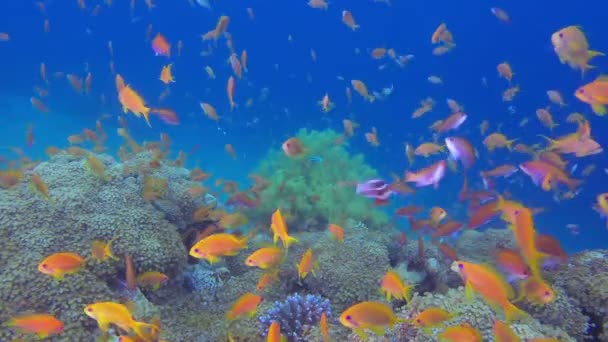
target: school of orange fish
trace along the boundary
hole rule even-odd
[[[536,233],[533,217],[538,211],[494,191],[494,183],[521,171],[544,191],[557,193],[563,198],[574,198],[583,181],[572,178],[566,167],[569,158],[580,158],[604,152],[602,147],[592,138],[590,121],[579,113],[569,114],[565,121],[576,126],[572,133],[559,137],[544,137],[548,144],[526,145],[497,131],[488,134],[490,122],[485,119],[479,128],[487,154],[502,148],[529,157],[519,165],[501,165],[478,174],[486,189],[468,189],[469,179],[477,176],[466,172],[475,164],[481,152],[464,136],[439,137],[449,132],[456,134],[467,119],[463,106],[453,99],[447,99],[450,114],[433,124],[434,139],[416,147],[404,142],[405,154],[411,166],[417,158],[426,158],[447,153],[448,157],[434,162],[418,171],[409,171],[390,186],[406,193],[414,193],[405,183],[413,183],[418,187],[438,187],[448,169],[461,176],[464,183],[457,200],[467,202],[470,212],[468,224],[457,222],[442,208],[432,206],[426,219],[416,218],[426,209],[414,205],[398,208],[394,215],[409,218],[411,231],[429,235],[447,257],[453,260],[452,269],[462,277],[467,298],[477,294],[505,317],[505,322],[496,320],[493,332],[497,341],[520,341],[509,326],[509,322],[528,315],[512,303],[522,300],[541,305],[554,301],[557,296],[543,276],[542,264],[549,259],[562,261],[567,257],[556,239]],[[494,257],[501,270],[460,260],[450,245],[436,240],[465,228],[475,229],[499,216],[512,231],[517,248],[497,250]],[[397,317],[390,305],[381,302],[368,301],[354,304],[340,315],[339,322],[366,340],[368,331],[382,336],[387,328],[403,322],[408,322],[427,332],[450,319],[454,314],[439,308],[429,308],[408,320]],[[158,341],[160,332],[158,322],[145,323],[135,320],[128,305],[111,302],[92,303],[83,309],[85,314],[98,322],[99,328],[105,334],[110,327],[117,327],[122,334],[119,341]],[[299,241],[290,235],[282,212],[278,208],[272,215],[270,224],[274,245],[260,248],[246,258],[246,265],[265,270],[255,288],[260,291],[279,278],[278,266],[284,261],[288,247]],[[227,16],[220,16],[215,26],[201,36],[203,43],[211,42],[203,54],[213,53],[218,41],[225,41],[232,73],[226,80],[227,102],[230,110],[238,110],[235,89],[249,69],[247,51],[235,52],[229,28],[231,19]],[[591,49],[583,30],[577,26],[568,26],[555,32],[549,39],[561,63],[586,75],[592,68],[591,59],[605,54]],[[153,108],[116,70],[110,59],[110,72],[115,75],[116,97],[124,111],[144,120],[152,128],[151,115],[155,115],[166,124],[178,125],[178,115],[170,108]],[[213,263],[238,254],[248,247],[248,241],[256,232],[246,236],[222,232],[212,232],[199,239],[189,251],[190,256]],[[41,261],[37,270],[58,280],[85,267],[85,258],[71,252],[57,252]],[[63,323],[51,315],[43,313],[14,317],[10,325],[42,338],[63,332]],[[600,76],[578,88],[574,94],[575,99],[589,105],[597,116],[605,115],[608,102],[608,76]],[[389,270],[380,282],[388,302],[393,298],[410,302],[415,284],[406,284],[395,271]],[[183,42],[178,40],[176,50],[162,33],[155,33],[151,24],[147,31],[153,54],[168,59],[182,54]],[[558,90],[547,90],[549,105],[536,111],[539,123],[551,131],[558,125],[551,111],[568,106]],[[454,36],[445,22],[429,35],[435,57],[445,55],[456,47]],[[227,321],[254,314],[263,297],[254,293],[244,293],[226,315]],[[482,341],[481,333],[465,324],[446,328],[437,337],[442,341]],[[151,271],[135,276],[127,258],[127,277],[139,287],[160,288],[167,280],[167,275]],[[43,113],[52,112],[43,99],[49,95],[50,80],[43,62],[40,66],[41,85],[35,85],[36,95],[31,97],[32,106]],[[85,129],[82,134],[67,137],[70,144],[76,145],[88,140],[95,143],[95,151],[103,151],[106,136],[99,120],[95,130]],[[508,61],[497,64],[498,75],[509,83],[502,96],[504,102],[512,101],[520,90],[519,85],[513,85],[514,73]],[[90,94],[93,78],[89,71],[83,79],[77,75],[54,72],[54,79],[64,77],[78,94]],[[375,48],[369,53],[372,59],[386,59],[403,68],[413,57],[403,56],[389,48]],[[362,80],[352,79],[346,90],[347,102],[352,103],[353,89],[364,101],[373,103],[377,96],[370,93]],[[93,241],[91,258],[100,262],[117,258],[112,251],[112,241]],[[299,277],[313,276],[318,265],[312,249],[307,249],[297,266]],[[32,165],[31,161],[18,169],[3,170],[0,176],[3,189],[15,185]],[[105,178],[104,165],[86,150],[71,145],[66,152],[87,156],[87,164],[95,174]],[[281,146],[288,157],[297,158],[308,153],[299,138],[291,137]],[[105,7],[114,6],[111,0],[92,5],[83,0],[77,0],[77,5],[92,16],[100,15]],[[428,96],[410,116],[415,120],[435,110],[436,101]],[[51,201],[47,186],[40,176],[33,172],[30,182],[36,192]],[[177,60],[173,59],[160,70],[160,81],[169,86],[176,81],[171,71]],[[353,31],[361,29],[352,12],[343,9],[340,20]],[[200,101],[203,115],[214,121],[222,120],[213,104]],[[608,217],[608,193],[601,193],[594,207],[601,216]],[[344,136],[337,144],[353,137],[359,124],[344,118]],[[336,106],[327,92],[318,103],[323,113],[331,112]],[[491,8],[490,12],[503,24],[511,24],[511,18],[503,8]],[[344,240],[344,231],[340,225],[331,223],[327,229],[339,244]],[[267,334],[267,341],[281,341],[281,327],[274,321]],[[310,10],[330,11],[331,4],[324,0],[309,0]],[[121,115],[118,133],[130,145],[137,145],[127,133],[125,117]],[[34,2],[44,17],[44,32],[52,30],[44,2]],[[364,138],[373,146],[380,146],[380,139],[373,126]],[[327,316],[322,316],[320,326],[324,341],[330,341]],[[191,172],[192,179],[203,181],[211,176],[198,169]],[[0,43],[11,43],[11,33],[0,32]],[[430,75],[427,80],[435,85],[444,83],[438,75]],[[32,126],[26,132],[28,147],[34,143]],[[234,159],[237,155],[233,145],[227,144],[224,148]],[[217,77],[210,65],[204,69],[211,80]],[[517,280],[519,288],[515,291],[505,277]],[[581,173],[586,177],[595,170],[592,164]],[[49,155],[59,153],[59,149],[52,146],[46,149]],[[153,0],[144,0],[149,10],[156,9]],[[246,8],[249,19],[255,20],[254,9]],[[115,53],[110,40],[107,44],[110,57]],[[131,9],[137,5],[135,0],[130,0]],[[312,59],[316,58],[316,52],[311,50]],[[206,190],[191,189],[200,194]],[[168,96],[168,89],[159,98]]]

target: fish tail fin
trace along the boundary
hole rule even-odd
[[[511,322],[515,320],[523,318],[527,316],[527,313],[516,306],[509,302],[507,302],[507,304],[504,309],[505,319],[507,323]]]
[[[160,333],[160,329],[156,325],[143,322],[134,321],[132,328],[136,335],[144,340],[148,341],[157,340]]]
[[[550,151],[554,145],[555,144],[555,140],[544,135],[539,134],[538,136],[545,139],[549,143],[549,147],[546,150]]]
[[[519,139],[511,139],[513,140],[508,140],[506,146],[509,151],[512,151],[512,144],[518,140]]]
[[[554,128],[559,126],[560,125],[554,122],[549,126],[550,131],[551,129],[551,132]]]
[[[605,54],[599,51],[592,50],[588,50],[588,54],[589,58],[592,58],[598,56],[605,56]]]
[[[287,236],[287,238],[285,242],[284,243],[286,250],[291,245],[294,243],[298,242],[298,239],[294,237],[290,236]]]
[[[114,255],[112,249],[112,243],[118,239],[118,236],[117,236],[113,238],[106,244],[105,250],[105,254],[110,258],[114,260],[119,260],[119,258]]]

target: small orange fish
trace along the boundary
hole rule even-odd
[[[465,293],[468,298],[472,298],[474,292],[477,292],[490,306],[503,309],[507,322],[509,322],[518,317],[525,317],[526,313],[518,308],[508,300],[514,296],[513,289],[502,277],[498,272],[488,266],[461,261],[454,261],[451,269],[459,274],[465,284]]]
[[[372,127],[372,131],[370,132],[365,133],[365,137],[367,141],[370,145],[374,147],[378,147],[380,144],[378,138],[377,131],[376,127]]]
[[[375,100],[374,96],[370,95],[366,86],[365,83],[360,80],[351,80],[351,84],[355,91],[360,95],[366,100],[370,102],[372,102]]]
[[[161,33],[157,33],[157,34],[152,41],[152,48],[155,53],[156,56],[161,56],[170,57],[171,53],[171,46],[166,39]]]
[[[495,342],[521,342],[520,338],[514,333],[510,326],[503,322],[495,319],[493,327],[493,334]]]
[[[321,333],[323,340],[323,342],[329,342],[330,340],[329,329],[329,325],[327,315],[324,311],[321,315],[319,324]]]
[[[118,260],[118,258],[113,254],[112,249],[112,243],[118,238],[116,237],[111,240],[107,242],[96,240],[92,241],[92,258],[98,262],[102,262],[108,259]]]
[[[190,250],[189,255],[196,258],[205,259],[213,264],[219,261],[221,256],[233,256],[238,255],[241,250],[247,248],[247,237],[238,237],[232,234],[222,233],[211,235],[197,242]]]
[[[321,109],[324,113],[328,113],[330,111],[334,108],[334,104],[331,101],[327,92],[324,96],[318,103],[320,105]]]
[[[279,270],[277,269],[271,269],[261,275],[256,285],[256,291],[259,292],[263,291],[266,288],[271,284],[275,282],[280,278],[278,278]]]
[[[276,209],[273,213],[271,219],[271,229],[273,233],[273,243],[277,243],[278,239],[281,239],[284,248],[287,249],[292,244],[298,241],[297,239],[293,237],[288,235],[288,228],[286,223],[280,210],[281,209]]]
[[[258,305],[262,302],[262,297],[258,295],[251,293],[245,293],[236,301],[226,315],[227,320],[231,321],[248,314],[250,318],[256,315]]]
[[[227,82],[227,95],[228,97],[231,110],[232,110],[236,107],[236,103],[234,101],[234,97],[235,81],[233,76],[230,76]]]
[[[342,20],[345,25],[354,31],[358,29],[360,26],[356,23],[354,18],[351,12],[347,10],[343,10],[342,15]]]
[[[555,293],[548,283],[539,276],[533,276],[521,282],[520,285],[519,297],[514,301],[518,301],[524,298],[531,303],[535,305],[544,305],[550,303],[554,301],[556,297]]]
[[[147,124],[151,127],[149,119],[150,108],[146,106],[142,97],[134,90],[128,85],[126,85],[119,91],[118,96],[119,100],[123,108],[123,112],[126,113],[130,111],[139,118],[142,114]]]
[[[262,269],[269,269],[273,268],[278,265],[282,262],[285,256],[283,250],[278,247],[264,247],[255,251],[246,259],[245,264],[251,267],[258,267]]]
[[[78,272],[83,266],[85,262],[84,258],[74,253],[62,252],[60,253],[56,253],[49,256],[42,260],[38,266],[38,269],[41,273],[53,276],[56,280],[62,280],[65,274],[72,274]]]
[[[491,9],[491,13],[499,20],[505,23],[510,24],[511,22],[510,16],[509,15],[504,9],[496,7],[492,7]]]
[[[409,286],[405,284],[401,278],[398,273],[393,270],[388,270],[383,277],[381,283],[381,291],[385,292],[387,300],[390,302],[392,297],[402,301],[407,300],[408,304],[411,299],[411,290],[413,286]]]
[[[344,233],[344,229],[340,226],[336,224],[329,224],[328,227],[328,229],[331,234],[333,238],[340,242],[343,242],[345,234]]]
[[[483,143],[490,152],[497,148],[506,148],[510,150],[512,149],[512,144],[518,139],[508,140],[504,134],[496,132],[491,134],[484,139]]]
[[[560,92],[556,90],[548,90],[546,93],[551,103],[555,104],[561,107],[566,106],[566,105]]]
[[[176,81],[175,80],[172,74],[172,69],[173,63],[172,63],[162,67],[161,73],[159,79],[165,84],[173,83]]]
[[[543,126],[547,127],[551,130],[552,130],[559,125],[558,124],[554,122],[552,115],[547,109],[541,108],[542,109],[537,109],[536,113],[537,117]]]
[[[266,342],[281,342],[285,340],[285,338],[281,335],[280,330],[280,323],[277,321],[273,321],[270,326],[268,330]]]
[[[309,0],[308,2],[308,6],[309,6],[312,8],[318,9],[327,10],[328,6],[328,3],[324,0]]]
[[[45,199],[50,200],[50,196],[48,186],[43,180],[37,173],[32,173],[30,178],[31,184],[32,189],[37,193],[45,198]]]
[[[296,137],[292,137],[288,139],[282,144],[282,148],[286,155],[290,157],[296,157],[300,156],[305,153],[306,149],[304,148],[302,143],[300,139]]]
[[[433,143],[423,143],[414,149],[414,155],[426,157],[428,157],[431,155],[446,151],[445,150],[445,146],[440,145]]]
[[[394,313],[391,307],[384,303],[371,301],[365,301],[356,304],[348,308],[340,315],[339,319],[340,323],[346,327],[351,329],[364,341],[368,340],[365,330],[368,329],[378,335],[383,336],[385,331],[385,328],[393,326],[401,321]]]
[[[16,327],[23,333],[32,334],[36,334],[39,339],[44,339],[52,335],[58,334],[63,332],[64,328],[64,323],[50,314],[31,314],[29,315],[25,315],[13,317],[5,324],[9,327]]]
[[[499,76],[504,78],[510,83],[514,74],[512,71],[510,64],[506,62],[503,62],[497,65],[497,69]]]
[[[218,115],[216,110],[212,105],[208,103],[200,102],[200,105],[205,115],[211,119],[215,121],[219,121],[220,117]]]
[[[9,33],[4,32],[0,32],[0,42],[5,42],[10,41],[10,37]]]
[[[310,272],[314,277],[314,270],[319,267],[318,261],[315,260],[312,249],[308,248],[303,255],[297,267],[299,277],[303,280]]]
[[[483,337],[480,332],[472,327],[468,323],[463,323],[456,326],[451,326],[445,329],[437,335],[438,340],[441,342],[483,342]]]
[[[155,271],[148,271],[137,275],[136,280],[137,286],[142,287],[150,287],[154,290],[157,290],[169,280],[168,276],[163,273]]]
[[[585,103],[590,105],[594,113],[601,116],[606,115],[607,111],[605,106],[608,105],[608,76],[603,75],[598,77],[593,81],[578,88],[575,93],[576,98]]]
[[[234,148],[232,144],[226,144],[225,146],[225,150],[232,158],[233,159],[237,159],[236,153]]]
[[[441,308],[435,307],[430,307],[417,314],[412,320],[412,323],[416,326],[428,332],[433,328],[452,318],[454,316],[447,311]]]
[[[447,217],[447,213],[443,208],[437,207],[433,207],[430,212],[429,219],[431,226],[435,228]]]

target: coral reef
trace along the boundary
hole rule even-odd
[[[119,256],[126,254],[132,255],[137,272],[155,270],[173,276],[179,273],[185,264],[187,254],[176,226],[165,219],[172,216],[176,220],[190,220],[192,214],[170,215],[154,206],[155,201],[146,201],[142,195],[144,177],[131,166],[120,164],[107,155],[96,155],[105,169],[105,176],[101,177],[90,170],[84,157],[59,152],[48,161],[41,163],[33,169],[49,187],[50,200],[46,200],[29,188],[29,177],[27,173],[19,184],[9,189],[0,191],[0,237],[3,243],[0,259],[4,262],[0,274],[0,300],[8,308],[0,313],[0,321],[5,321],[12,315],[30,311],[55,313],[65,324],[64,338],[75,340],[86,340],[95,329],[96,323],[81,313],[86,304],[103,300],[118,300],[119,295],[111,290],[108,284],[124,278],[124,262],[108,261],[101,263],[88,261],[84,269],[60,282],[38,272],[37,265],[45,257],[56,252],[69,251],[84,256],[90,255],[92,240],[108,241],[117,236],[113,246],[114,253]],[[178,189],[190,186],[188,175],[183,169],[164,164],[156,171],[152,171],[155,177],[166,179],[171,190],[162,195],[165,202],[177,201],[174,206],[180,214],[190,207],[185,199],[171,196]],[[3,328],[0,333],[0,340],[9,340],[17,335],[12,331]],[[148,160],[150,153],[143,152],[136,160]],[[186,226],[188,221],[183,221],[180,225]]]
[[[278,321],[280,325],[282,334],[286,337],[289,342],[300,342],[307,341],[307,337],[304,335],[306,326],[314,326],[318,324],[322,314],[325,313],[329,319],[332,317],[331,305],[329,300],[317,295],[304,295],[295,294],[287,297],[284,302],[276,302],[263,314],[258,317],[260,324],[260,335],[265,337],[268,332],[269,327],[273,321]]]
[[[425,309],[431,307],[439,307],[455,314],[454,318],[447,322],[444,326],[451,326],[463,323],[468,323],[482,333],[484,340],[492,341],[492,328],[494,319],[504,319],[504,317],[496,317],[494,311],[479,298],[475,297],[472,301],[466,301],[463,287],[456,289],[450,289],[446,294],[436,294],[426,293],[422,296],[416,295],[408,306],[403,307],[398,313],[399,317],[411,318]],[[558,327],[542,324],[534,318],[530,317],[522,321],[515,322],[509,325],[522,340],[540,337],[552,337],[557,338],[561,341],[576,341],[572,337]],[[408,323],[404,323],[388,331],[387,336],[390,341],[437,341],[436,336],[443,328],[433,328],[431,334],[427,335],[423,331]],[[361,341],[354,333],[349,336],[349,341]],[[369,341],[386,341],[384,337],[374,337]]]
[[[339,145],[335,142],[343,136],[331,130],[319,131],[309,131],[302,129],[295,136],[302,141],[307,153],[300,157],[290,158],[281,151],[270,151],[255,172],[270,181],[271,185],[261,192],[261,205],[254,211],[266,215],[279,207],[296,223],[291,230],[304,230],[315,222],[322,226],[328,222],[343,223],[348,218],[363,222],[369,226],[378,227],[389,222],[387,217],[383,212],[373,208],[373,202],[355,194],[353,182],[361,181],[377,177],[377,172],[365,164],[362,155],[351,156],[343,143]],[[320,157],[322,162],[313,162],[308,159],[312,156]]]

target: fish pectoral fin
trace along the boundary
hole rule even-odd
[[[473,300],[474,296],[474,290],[470,284],[468,283],[466,283],[465,286],[465,298],[470,302]]]
[[[600,104],[594,104],[591,106],[594,113],[598,115],[602,116],[606,114],[606,110],[605,106],[604,106]]]
[[[382,326],[379,326],[375,327],[370,327],[369,329],[377,335],[382,336],[385,334],[385,328]]]
[[[548,191],[551,190],[551,185],[552,179],[551,174],[547,174],[542,180],[541,186],[544,191]]]
[[[365,329],[354,329],[354,331],[357,335],[363,341],[368,341],[368,337],[364,330]]]

